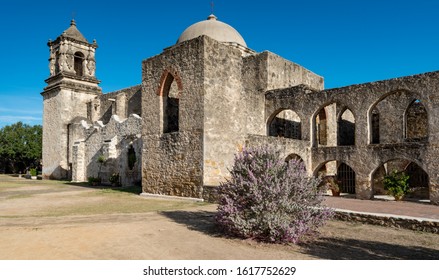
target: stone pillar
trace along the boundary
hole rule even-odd
[[[82,141],[76,141],[73,146],[72,149],[72,181],[75,182],[82,182],[87,181],[87,175],[85,169],[85,143]]]
[[[429,190],[430,202],[433,204],[439,205],[439,185],[437,181],[435,181],[433,182],[430,178]]]
[[[126,104],[127,102],[125,93],[120,93],[122,94],[117,95],[116,100],[116,115],[118,115],[122,120],[127,118],[126,109]]]
[[[365,175],[360,174],[356,174],[356,198],[359,199],[366,199],[368,200],[373,198],[373,194],[372,185],[369,177]]]

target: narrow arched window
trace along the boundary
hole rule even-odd
[[[77,76],[83,76],[84,72],[83,73],[84,56],[85,55],[80,52],[76,52],[74,55],[74,69]]]
[[[371,142],[373,144],[379,144],[380,142],[380,133],[379,120],[380,118],[378,110],[376,108],[372,111],[371,120],[372,133]]]
[[[164,82],[162,89],[162,108],[163,116],[163,133],[175,132],[179,131],[179,89],[177,83],[172,75],[168,74]]]
[[[136,162],[137,160],[136,153],[134,148],[131,144],[127,152],[128,166],[129,170],[133,170]]]
[[[318,144],[321,145],[327,145],[327,136],[328,138],[327,131],[327,118],[325,108],[322,108],[316,118],[316,127],[318,140]]]

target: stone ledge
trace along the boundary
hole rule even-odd
[[[182,200],[200,202],[204,202],[204,199],[198,198],[186,197],[178,196],[162,195],[143,192],[139,195],[142,197],[149,198],[165,199]]]
[[[439,234],[439,220],[432,219],[411,217],[407,216],[387,215],[371,213],[367,213],[344,210],[339,209],[335,209],[335,214],[334,219],[344,221],[353,222],[357,222],[365,224],[379,225],[388,227],[409,229],[412,230],[426,232]]]

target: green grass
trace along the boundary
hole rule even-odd
[[[13,177],[6,175],[0,175],[0,192],[13,190],[12,194],[5,199],[15,199],[18,206],[21,202],[25,208],[27,204],[32,204],[32,198],[41,199],[42,193],[33,190],[28,187],[37,186],[44,187],[44,194],[50,193],[55,194],[47,202],[30,214],[23,213],[23,217],[51,217],[81,215],[116,214],[154,212],[181,209],[205,204],[191,201],[147,198],[140,197],[141,187],[135,186],[120,188],[102,187],[104,186],[91,187],[86,183],[74,183],[66,181],[46,180],[31,180]],[[59,191],[60,187],[66,189],[66,194]],[[65,205],[60,205],[59,201],[66,201]],[[26,202],[19,200],[27,198]],[[7,216],[3,215],[4,217],[14,218],[11,216]],[[52,201],[57,202],[56,204],[51,204]],[[69,192],[70,189],[75,192]]]
[[[8,196],[5,198],[8,200],[14,199],[18,199],[29,198],[33,196],[32,194],[28,194],[24,193],[26,194],[19,194]]]

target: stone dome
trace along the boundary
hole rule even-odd
[[[217,17],[212,14],[206,20],[198,22],[190,26],[182,33],[177,41],[177,44],[182,42],[196,38],[203,35],[206,35],[218,41],[226,43],[236,43],[242,46],[247,47],[247,46],[243,38],[234,28],[227,24],[217,20]]]

